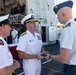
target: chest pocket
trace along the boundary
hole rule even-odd
[[[28,43],[27,48],[27,52],[31,54],[35,54],[36,49],[35,48],[36,44],[34,43],[37,43],[33,40],[29,40]]]
[[[35,41],[33,40],[29,40],[28,43],[29,46],[34,45],[35,45]]]

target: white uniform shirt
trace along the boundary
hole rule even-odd
[[[18,50],[25,52],[29,54],[40,54],[41,52],[41,48],[43,43],[42,42],[40,35],[37,33],[36,32],[34,37],[28,30],[27,30],[25,35],[24,35],[19,38],[19,42],[17,47],[17,51]]]
[[[0,46],[0,69],[5,68],[3,67],[11,66],[13,63],[13,58],[8,48],[8,46],[5,40],[0,36],[0,42],[3,42],[3,46],[1,43]],[[11,75],[11,74],[10,73],[10,75]]]
[[[19,34],[18,33],[18,31],[14,29],[15,30],[11,31],[12,38],[14,38],[16,39],[12,40],[14,42],[12,43],[17,43],[18,41],[18,35],[16,38],[14,37]]]
[[[60,47],[63,48],[69,49],[71,52],[69,59],[67,63],[67,64],[72,65],[76,65],[76,22],[72,19],[70,19],[65,25],[65,26],[61,33],[60,40]],[[70,24],[70,26],[67,26],[66,28],[66,26],[69,22]]]
[[[28,54],[40,54],[41,53],[41,48],[43,44],[40,35],[38,33],[35,33],[35,36],[33,36],[27,29],[26,34],[22,36],[20,36],[18,45],[17,45],[17,50],[19,50],[24,52]],[[23,68],[24,68],[24,71],[27,71],[25,72],[26,74],[25,75],[31,75],[32,74],[32,72],[36,72],[37,71],[37,72],[41,72],[41,60],[38,60],[38,59],[23,59]],[[40,75],[40,74],[36,74],[36,75]],[[37,68],[39,67],[39,70]],[[29,72],[30,74],[28,74]],[[30,71],[32,71],[30,72]],[[38,71],[37,70],[38,70]]]
[[[17,48],[17,50],[19,50],[29,54],[40,54],[41,52],[41,48],[43,43],[42,42],[40,35],[37,33],[35,33],[35,37],[27,30],[25,35],[24,35],[19,38],[19,42]]]

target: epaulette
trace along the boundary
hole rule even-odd
[[[69,27],[71,24],[72,23],[68,23],[64,28]]]
[[[26,32],[24,32],[19,36],[22,36],[26,34]]]
[[[4,45],[3,41],[0,39],[0,45]]]

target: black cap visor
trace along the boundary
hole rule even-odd
[[[6,25],[10,25],[8,26],[12,27],[12,25],[9,21],[8,19],[5,20],[0,22],[0,26]]]

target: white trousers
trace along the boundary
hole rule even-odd
[[[40,75],[41,73],[41,60],[36,60],[38,59],[32,60],[34,59],[30,60],[28,59],[27,61],[23,62],[23,67],[25,75]]]

